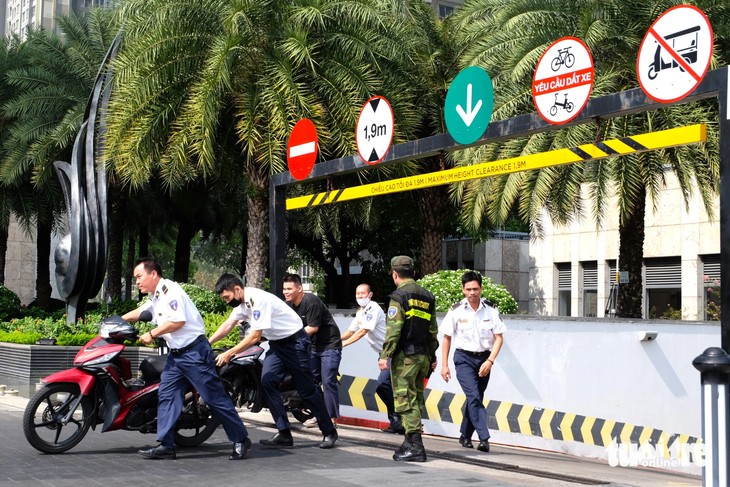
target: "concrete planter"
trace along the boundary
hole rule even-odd
[[[73,359],[82,347],[78,346],[52,346],[30,345],[7,343],[0,343],[0,375],[24,381],[34,382],[54,373],[73,367]],[[147,357],[157,354],[157,349],[142,347],[126,347],[122,354],[126,359],[130,360],[133,374],[138,370],[139,363]]]

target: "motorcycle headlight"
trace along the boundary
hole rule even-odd
[[[102,356],[83,363],[82,365],[94,365],[109,362],[115,358],[121,351],[111,352],[106,354]]]

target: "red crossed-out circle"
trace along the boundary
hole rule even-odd
[[[637,77],[644,93],[652,99],[658,102],[668,103],[680,100],[686,96],[694,90],[704,77],[709,67],[712,57],[714,36],[712,27],[707,17],[702,10],[692,5],[682,4],[669,9],[659,16],[648,30],[640,46],[637,58]],[[690,66],[682,56],[678,54],[656,30],[656,26],[669,14],[678,9],[688,9],[696,11],[704,21],[709,31],[709,53],[707,61],[704,66],[700,66],[700,70],[696,71]],[[661,98],[651,91],[647,85],[649,81],[644,79],[640,70],[640,64],[643,49],[645,44],[654,39],[672,57],[672,61],[681,67],[682,71],[686,73],[695,80],[690,89],[685,89],[683,94],[670,98]],[[695,47],[699,50],[699,45]]]
[[[288,141],[287,148],[287,161],[292,177],[298,180],[304,180],[311,172],[317,157],[318,147],[317,131],[312,121],[308,119],[301,119],[294,127]]]
[[[576,118],[585,106],[590,96],[594,81],[594,63],[589,49],[583,41],[574,37],[564,37],[551,44],[538,61],[533,78],[532,92],[535,105],[538,112],[545,120],[553,124],[561,124]],[[562,46],[571,44],[583,52],[573,52],[573,56],[579,55],[581,59],[588,62],[574,67],[574,63],[566,63],[566,71],[559,68],[555,73],[556,68],[547,69],[554,60],[553,58],[557,53],[559,59],[563,59],[557,51]],[[555,116],[561,112],[558,108],[565,109],[564,105],[555,105],[555,115],[550,112],[549,108],[552,103],[545,104],[545,97],[552,102],[554,93],[570,93],[580,89],[580,96],[573,103],[567,118]],[[580,88],[587,85],[587,89]],[[542,77],[538,79],[539,72]],[[562,100],[556,100],[557,104]]]

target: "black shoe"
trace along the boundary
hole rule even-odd
[[[325,449],[329,449],[334,447],[335,442],[338,438],[338,434],[336,429],[332,429],[334,430],[329,434],[324,436],[322,442],[319,444],[319,448]]]
[[[248,437],[242,442],[233,442],[233,449],[232,453],[229,457],[229,460],[238,460],[243,459],[246,455],[251,446],[251,441]]]
[[[267,446],[280,447],[293,447],[293,439],[290,430],[286,429],[278,432],[269,439],[264,439],[260,440],[260,443]]]
[[[481,440],[477,448],[480,451],[485,452],[489,452],[490,450],[490,446],[488,440]]]
[[[139,450],[139,452],[144,458],[151,459],[176,459],[176,453],[173,447],[166,448],[161,445],[154,448],[146,450]]]
[[[391,424],[385,429],[381,429],[382,432],[386,433],[395,434],[399,434],[404,435],[405,433],[405,429],[401,426]]]
[[[462,435],[459,439],[459,442],[463,448],[473,448],[473,444],[471,439],[467,438]]]
[[[410,433],[411,444],[404,452],[400,453],[396,452],[393,456],[394,461],[407,462],[426,462],[427,459],[425,449],[422,442],[422,438],[420,433]]]

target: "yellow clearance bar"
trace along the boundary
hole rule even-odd
[[[291,210],[391,193],[407,191],[516,172],[567,164],[679,146],[706,141],[706,125],[699,124],[690,126],[605,141],[514,158],[488,162],[480,164],[370,184],[287,199],[286,209]]]

